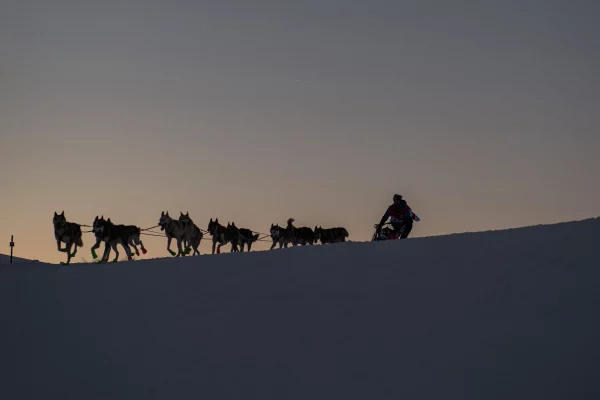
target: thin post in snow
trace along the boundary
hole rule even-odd
[[[13,255],[14,241],[14,237],[15,236],[11,235],[10,248],[10,261],[11,265],[13,261]]]

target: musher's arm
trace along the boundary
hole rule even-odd
[[[386,221],[389,217],[390,216],[389,211],[390,209],[389,206],[382,218],[378,226],[379,230]]]

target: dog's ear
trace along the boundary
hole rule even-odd
[[[107,220],[108,223],[111,223],[111,221],[109,217]]]
[[[60,215],[63,216],[64,216],[64,209]]]
[[[54,215],[54,216],[58,216],[57,212],[55,210]]]
[[[165,216],[169,217],[169,213],[167,210],[167,214],[166,212]]]
[[[165,215],[163,210],[161,213],[161,216],[164,216]]]
[[[186,214],[186,216],[189,216],[189,211],[187,211]]]
[[[100,219],[103,220],[104,219],[103,214]]]
[[[218,223],[218,218],[216,218],[215,221],[215,223]]]
[[[212,223],[213,221],[211,216],[209,223]]]

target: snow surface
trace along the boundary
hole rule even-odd
[[[8,255],[0,254],[0,265],[9,264],[10,262],[10,255]],[[13,257],[13,258],[12,262],[16,264],[17,263],[31,263],[35,261],[23,258]]]
[[[0,266],[0,399],[450,399],[600,399],[600,258],[600,218],[583,221],[502,231],[463,234],[380,243],[350,243],[259,252],[126,262],[106,265],[82,264],[63,266],[34,262]]]

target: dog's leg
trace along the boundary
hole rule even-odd
[[[178,252],[176,256],[176,257],[185,256],[185,254],[182,250],[182,239],[179,237],[176,238],[177,242]]]
[[[198,248],[201,242],[202,238],[202,236],[198,236],[195,240],[194,249],[194,255],[200,255]]]
[[[121,243],[126,253],[128,259],[130,262],[133,258],[133,253],[130,248],[128,243],[126,241],[125,243]],[[138,252],[136,247],[136,253],[140,254]]]
[[[170,249],[170,245],[171,245],[172,238],[171,236],[167,236],[168,240],[167,249],[169,253],[173,256],[177,255],[176,254],[175,252]]]
[[[115,257],[112,261],[113,263],[118,261],[119,254],[118,250],[117,245],[119,242],[122,246],[122,242],[120,241],[114,240],[116,241],[112,241],[111,244],[112,249],[114,250],[116,254]]]
[[[137,247],[135,242],[135,238],[133,237],[132,236],[129,240],[128,245],[132,246],[134,248],[136,256],[138,256],[140,255]]]
[[[138,243],[141,247],[142,253],[145,254],[147,253],[147,251],[142,241],[138,236],[137,239]]]
[[[77,244],[80,239],[81,238],[77,238],[74,242],[74,250],[72,254],[71,252],[71,257],[75,257],[75,256],[77,253],[78,246]]]
[[[96,243],[92,246],[91,251],[91,253],[93,257],[93,259],[97,259],[98,257],[95,251],[96,250],[100,247],[101,239],[97,238],[96,239]]]
[[[110,254],[110,245],[108,241],[104,241],[105,247],[104,252],[102,258],[98,263],[108,262],[108,258]]]
[[[199,247],[200,240],[194,239],[194,242],[192,244],[193,251],[192,255],[198,255],[200,254],[198,250],[198,245]]]
[[[67,260],[67,262],[65,263],[62,264],[64,265],[68,265],[70,264],[71,256],[71,251],[72,243],[70,242],[66,244]]]
[[[73,243],[71,242],[69,242],[67,246],[67,251],[68,257],[67,264],[70,264],[70,261],[73,256],[71,252],[71,247],[72,249]]]
[[[215,252],[216,242],[216,237],[213,236],[212,243],[212,253],[214,256]]]
[[[57,247],[59,252],[66,252],[66,243],[65,245],[65,249],[62,249],[61,247],[61,243],[62,243],[61,239],[57,239]]]

